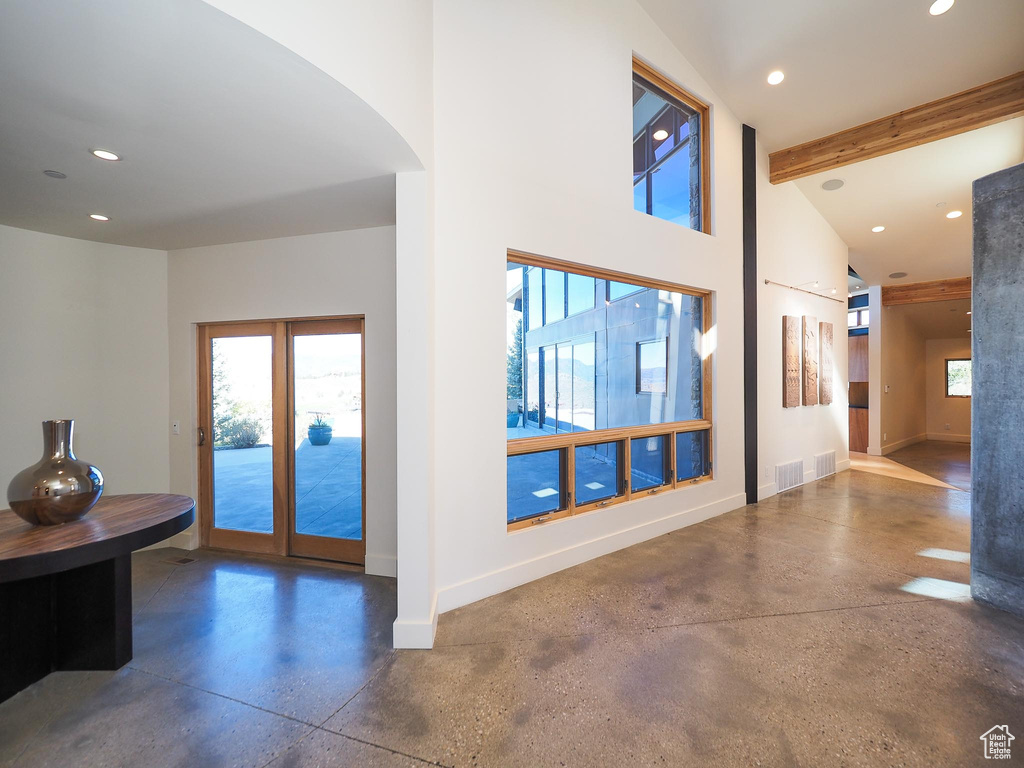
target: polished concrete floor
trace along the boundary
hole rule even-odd
[[[965,599],[968,578],[969,494],[864,472],[849,471],[565,571],[441,616],[435,650],[393,652],[390,645],[395,604],[394,581],[301,564],[166,549],[135,555],[136,659],[117,673],[57,673],[0,706],[0,762],[22,766],[409,766],[431,763],[460,766],[985,766],[980,735],[998,723],[1024,739],[1024,621]],[[187,565],[168,562],[182,556],[197,558]]]
[[[970,444],[954,442],[928,440],[923,442],[917,443],[889,454],[887,458],[936,478],[965,491],[971,491]]]

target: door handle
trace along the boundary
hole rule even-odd
[[[198,446],[203,446],[205,443],[205,432],[202,426],[198,427],[199,438]]]

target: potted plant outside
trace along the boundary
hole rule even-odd
[[[328,414],[325,412],[312,412],[315,418],[308,424],[307,434],[310,444],[314,446],[324,446],[329,444],[332,438],[332,427],[327,422],[325,418]]]

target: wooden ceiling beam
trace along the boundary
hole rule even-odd
[[[980,86],[809,142],[769,154],[770,180],[774,185],[948,137],[1024,115],[1024,71]]]
[[[882,286],[881,295],[883,306],[966,299],[971,299],[971,276],[951,279],[896,285]]]

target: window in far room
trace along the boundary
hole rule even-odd
[[[708,140],[709,130],[709,107],[635,58],[633,64],[633,159],[634,209],[699,231],[710,232],[709,189],[710,184]]]
[[[664,338],[657,340],[636,342],[636,393],[643,393],[666,394],[668,387],[667,375],[668,361],[668,340]]]
[[[947,359],[945,372],[946,382],[946,397],[971,397],[972,389],[972,367],[970,359]]]

